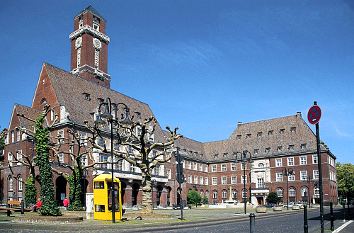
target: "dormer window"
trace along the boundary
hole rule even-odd
[[[269,153],[271,149],[272,148],[269,147],[265,148],[265,153]]]
[[[241,135],[237,135],[236,138],[238,140],[242,139],[241,138]]]
[[[294,151],[294,145],[289,145],[289,151]]]
[[[224,158],[228,156],[228,153],[223,153],[223,156]]]
[[[268,135],[273,135],[274,130],[273,132],[273,130],[269,130],[268,133]]]
[[[279,132],[281,134],[283,134],[285,131],[285,129],[280,129]]]
[[[251,134],[246,134],[246,138],[250,138],[251,136]]]
[[[262,136],[262,132],[258,132],[257,135],[257,137],[261,137]]]
[[[301,149],[306,149],[306,145],[307,147],[306,143],[302,144],[301,145]]]
[[[291,127],[290,130],[290,132],[295,133],[296,131],[296,127]]]
[[[278,152],[281,152],[282,150],[282,146],[278,146],[277,149]]]
[[[254,153],[255,155],[259,153],[259,149],[254,149]]]
[[[215,159],[218,158],[218,154],[214,154],[214,156],[213,156]]]
[[[102,98],[98,98],[96,99],[100,102],[98,103],[103,103],[104,101],[104,99]]]
[[[90,94],[88,93],[82,93],[84,97],[84,99],[90,101],[91,99]]]

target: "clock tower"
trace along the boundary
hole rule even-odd
[[[71,71],[73,74],[77,74],[81,77],[87,80],[108,88],[110,88],[110,76],[107,71],[108,46],[110,39],[105,33],[106,21],[92,6],[88,6],[74,18],[74,32],[71,33],[69,37],[71,41]]]

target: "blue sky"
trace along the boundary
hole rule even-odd
[[[237,0],[222,1],[192,0],[174,1],[170,0],[90,1],[23,1],[2,0],[0,8],[0,66],[1,70],[0,127],[7,127],[14,102],[30,106],[42,63],[45,61],[69,71],[70,51],[68,35],[73,31],[73,17],[91,3],[107,20],[107,33],[111,38],[109,49],[109,72],[112,77],[112,88],[149,104],[161,125],[178,126],[185,136],[201,141],[210,141],[227,139],[236,126],[238,121],[245,122],[291,115],[301,111],[305,119],[309,108],[316,99],[322,108],[321,139],[325,141],[340,162],[353,162],[354,146],[354,77],[354,1],[348,0],[251,0],[247,1]]]

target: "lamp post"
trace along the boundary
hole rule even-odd
[[[289,190],[288,183],[289,179],[288,178],[289,176],[294,174],[294,171],[292,170],[293,169],[285,168],[283,172],[283,175],[287,177],[286,181],[287,183],[287,211],[289,208]]]
[[[236,152],[236,162],[241,162],[243,167],[243,189],[242,196],[244,204],[244,214],[246,214],[247,197],[246,192],[246,163],[249,161],[251,161],[251,154],[249,151],[245,150],[241,153],[242,152]]]
[[[112,203],[111,202],[112,216],[112,222],[115,223],[115,213],[116,209],[114,183],[114,157],[113,150],[114,130],[114,126],[118,126],[122,123],[128,123],[130,120],[129,113],[129,109],[125,103],[119,103],[115,104],[111,102],[110,98],[107,98],[105,102],[101,102],[98,108],[98,112],[97,119],[95,119],[96,126],[105,125],[105,121],[102,119],[106,119],[110,128],[110,145],[111,167],[111,175],[112,173],[111,182],[111,187],[110,187]],[[118,112],[118,106],[121,105],[124,107],[125,114],[122,114],[121,121],[117,120]],[[117,131],[117,137],[119,143],[121,137]],[[103,107],[103,113],[101,112]]]

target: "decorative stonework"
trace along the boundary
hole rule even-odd
[[[110,38],[106,35],[94,29],[90,26],[88,25],[84,25],[83,27],[71,33],[69,36],[70,39],[74,39],[80,36],[85,33],[88,33],[94,36],[107,43],[111,42],[110,41]]]

